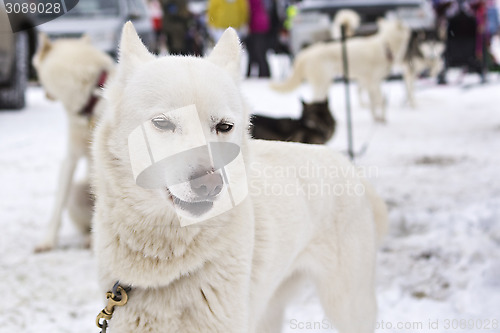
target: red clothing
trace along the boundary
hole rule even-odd
[[[249,26],[250,33],[267,33],[270,28],[270,22],[268,13],[267,13],[262,0],[249,0],[250,17],[250,21]]]
[[[484,38],[486,30],[486,3],[482,0],[478,0],[471,3],[471,7],[474,11],[477,23],[476,47],[476,55],[479,59],[483,57],[484,42],[485,44]]]
[[[153,27],[155,31],[160,31],[162,27],[162,17],[153,17],[152,19],[153,23]]]

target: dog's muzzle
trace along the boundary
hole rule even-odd
[[[184,211],[192,216],[199,217],[208,212],[214,207],[214,202],[219,199],[219,195],[224,191],[224,181],[222,175],[217,171],[209,171],[201,175],[199,174],[193,175],[187,183],[190,186],[183,186],[187,189],[189,189],[192,196],[189,200],[184,200],[174,194],[173,188],[175,188],[175,185],[167,189],[170,198],[176,209]],[[180,184],[181,188],[184,184]]]

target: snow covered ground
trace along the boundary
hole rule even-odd
[[[366,150],[356,161],[357,165],[371,167],[370,179],[390,206],[390,233],[380,251],[378,270],[379,332],[500,332],[500,179],[498,175],[500,160],[500,77],[492,75],[488,85],[465,88],[464,85],[479,82],[477,77],[467,75],[459,85],[457,76],[452,73],[449,86],[435,86],[432,80],[421,80],[417,86],[418,108],[414,110],[405,105],[402,82],[385,83],[384,91],[389,103],[387,125],[374,125],[368,110],[360,108],[355,90],[352,86],[355,151]],[[52,209],[59,166],[64,154],[66,126],[64,112],[60,104],[47,101],[39,87],[30,87],[28,94],[28,107],[20,112],[0,112],[0,279],[2,286],[0,301],[0,332],[98,332],[94,318],[102,308],[104,296],[98,289],[94,255],[83,246],[84,240],[73,227],[66,215],[58,249],[49,253],[33,254],[33,248],[42,236]],[[309,98],[310,91],[304,86],[294,93],[283,95],[268,90],[267,81],[251,80],[243,82],[243,90],[257,112],[277,116],[297,116],[300,112],[299,97]],[[332,332],[331,325],[325,318],[311,287],[306,287],[288,309],[283,325],[283,332]],[[334,150],[346,151],[345,106],[343,85],[334,84],[330,92],[330,103],[338,122],[338,130],[329,145]]]

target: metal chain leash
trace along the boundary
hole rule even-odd
[[[119,284],[118,280],[113,287],[112,290],[107,292],[106,295],[108,302],[106,306],[97,316],[96,321],[96,325],[101,329],[101,333],[106,333],[108,325],[108,321],[111,320],[114,310],[115,306],[124,306],[128,301],[128,293],[131,289],[130,287],[123,287]]]

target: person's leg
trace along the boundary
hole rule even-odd
[[[270,77],[270,72],[269,67],[266,56],[267,50],[268,49],[267,34],[256,34],[256,45],[255,50],[257,59],[256,60],[259,67],[259,77]]]
[[[247,78],[251,76],[252,66],[256,61],[255,56],[255,50],[254,35],[252,34],[248,35],[245,41],[247,51],[248,55]]]

